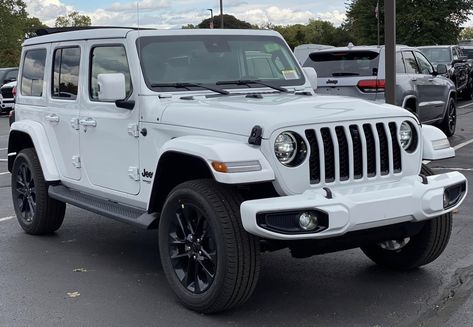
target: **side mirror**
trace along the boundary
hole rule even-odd
[[[98,99],[101,101],[114,102],[112,101],[122,100],[126,98],[126,88],[125,77],[123,73],[108,73],[106,74],[98,74],[97,78],[98,84]]]
[[[444,64],[438,64],[436,68],[436,73],[439,75],[443,75],[447,74],[447,66]]]
[[[316,71],[313,67],[303,67],[303,70],[310,84],[314,91],[316,91],[318,86],[318,77]]]

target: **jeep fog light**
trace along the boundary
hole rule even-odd
[[[313,230],[318,227],[318,220],[316,215],[312,213],[309,212],[305,212],[300,215],[299,220],[299,224],[302,229],[308,231]]]

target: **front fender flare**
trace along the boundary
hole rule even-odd
[[[16,155],[15,136],[14,136],[16,132],[27,134],[30,138],[33,144],[41,165],[44,177],[46,181],[56,181],[60,179],[59,172],[55,163],[53,154],[51,150],[50,145],[43,126],[37,122],[29,120],[24,120],[16,122],[11,125],[8,149],[9,160],[14,160]]]
[[[450,158],[455,156],[455,150],[451,147],[447,137],[439,128],[429,125],[422,125],[423,149],[423,154],[422,156],[423,160],[437,160]]]
[[[229,140],[224,140],[217,138],[201,136],[182,136],[184,137],[175,138],[167,142],[161,149],[159,157],[166,153],[171,151],[191,155],[200,158],[206,162],[215,179],[219,182],[227,184],[231,184],[252,183],[270,181],[275,179],[274,173],[268,161],[264,156],[258,147],[237,141]],[[229,173],[223,173],[215,171],[212,166],[213,161],[226,163],[233,162],[258,161],[261,166],[261,170],[249,172]]]

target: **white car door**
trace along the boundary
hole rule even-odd
[[[102,40],[99,44],[89,40],[87,48],[89,61],[87,69],[89,76],[84,88],[88,95],[83,97],[81,106],[79,123],[80,127],[80,151],[83,170],[91,184],[96,187],[134,195],[140,192],[138,125],[139,119],[138,105],[131,110],[117,107],[116,103],[99,101],[97,79],[98,74],[107,73],[124,73],[127,87],[127,96],[131,97],[133,90],[127,56],[122,40]]]
[[[78,124],[79,112],[80,83],[84,76],[79,76],[81,62],[81,58],[84,54],[84,42],[72,42],[70,43],[57,43],[51,45],[52,60],[51,63],[51,76],[48,74],[50,82],[47,92],[48,103],[44,111],[43,119],[45,128],[58,168],[63,179],[81,180],[81,164],[79,150],[79,128]]]

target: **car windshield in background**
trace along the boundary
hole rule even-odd
[[[451,52],[449,48],[420,48],[421,51],[431,62],[436,63],[449,63],[452,61],[451,56]]]
[[[190,83],[208,85],[217,85],[217,82],[228,81],[241,81],[246,80],[263,81],[270,85],[283,86],[302,85],[305,81],[303,75],[292,54],[283,41],[276,37],[269,36],[205,35],[185,36],[162,36],[142,37],[137,40],[137,46],[139,50],[144,77],[148,87],[156,91],[178,91],[195,88],[189,86],[185,88],[172,86],[184,83]],[[242,88],[242,83],[227,83],[224,88]],[[249,84],[245,87],[258,87],[258,84]],[[196,89],[200,88],[196,84]]]
[[[351,51],[339,52],[341,51],[312,53],[304,65],[304,66],[313,67],[317,71],[318,77],[368,76],[376,76],[378,72],[379,53],[375,51]]]
[[[473,59],[473,47],[472,49],[468,49],[464,48],[461,50],[463,50],[463,54],[469,58],[467,59]]]

